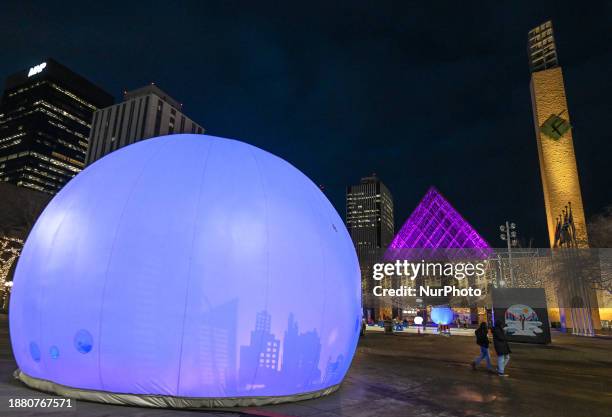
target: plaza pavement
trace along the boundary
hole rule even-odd
[[[420,335],[409,332],[390,335],[372,331],[362,337],[352,366],[340,390],[328,397],[289,404],[242,409],[202,411],[152,409],[106,405],[79,401],[75,412],[42,412],[38,410],[0,410],[0,416],[110,416],[226,416],[251,415],[275,417],[335,417],[342,416],[365,417],[440,416],[583,417],[610,417],[612,408],[612,340],[601,338],[582,338],[553,333],[553,344],[548,346],[511,344],[513,352],[507,371],[510,377],[503,378],[487,373],[482,366],[477,372],[470,369],[469,362],[479,353],[472,337]],[[16,367],[10,348],[6,315],[0,315],[0,400],[6,402],[10,398],[37,395],[44,395],[31,390],[11,376]]]

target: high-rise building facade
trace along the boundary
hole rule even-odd
[[[177,133],[191,133],[202,134],[204,129],[182,113],[182,105],[153,84],[125,93],[123,102],[95,111],[89,140],[90,144],[87,155],[87,165],[120,148],[147,138]]]
[[[6,81],[0,105],[0,180],[50,194],[56,194],[70,179],[84,168],[89,136],[93,114],[97,109],[111,105],[113,101],[112,96],[89,81],[52,59],[48,59],[39,64],[9,76]]]
[[[572,134],[562,70],[559,64],[552,22],[548,21],[528,31],[528,52],[531,75],[530,85],[532,106],[548,230],[550,247],[588,248],[588,236]],[[563,327],[572,328],[575,334],[594,335],[594,329],[601,328],[596,292],[588,285],[575,283],[581,280],[568,272],[572,268],[568,268],[566,285],[561,285],[558,294],[559,311],[551,314],[554,320],[559,320]],[[576,264],[577,251],[562,251],[556,256],[565,256],[570,264]]]
[[[386,248],[394,237],[393,199],[391,194],[386,186],[376,175],[362,178],[360,184],[347,187],[346,224],[358,252],[363,248]]]
[[[362,274],[362,297],[367,318],[376,319],[385,314],[380,312],[380,307],[371,296],[373,285],[371,270],[373,264],[380,261],[380,256],[391,242],[394,236],[394,221],[392,196],[387,187],[375,174],[361,179],[360,184],[347,186],[346,203],[346,221],[347,227],[356,249]]]

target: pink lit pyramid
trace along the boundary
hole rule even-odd
[[[389,246],[389,252],[405,249],[429,249],[433,250],[444,249],[465,249],[477,256],[485,258],[491,253],[490,246],[486,241],[452,206],[439,192],[435,187],[430,187],[428,191],[397,234]]]

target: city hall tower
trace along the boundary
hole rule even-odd
[[[562,70],[559,66],[552,22],[548,21],[528,31],[528,51],[531,76],[530,88],[541,176],[543,188],[550,248],[574,248],[574,250],[553,253],[553,258],[564,265],[557,290],[558,312],[562,328],[571,328],[574,334],[592,336],[601,327],[597,296],[582,265],[587,254],[583,251],[575,250],[589,247],[586,223],[575,154]],[[556,316],[556,312],[550,312],[552,317]]]
[[[588,247],[587,231],[573,141],[562,70],[558,63],[555,40],[551,21],[547,21],[528,32],[528,50],[531,75],[530,87],[542,183],[543,187],[550,247],[559,247],[559,227],[569,220],[572,222],[572,240],[577,247]]]

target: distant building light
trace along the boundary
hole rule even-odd
[[[42,63],[30,68],[28,73],[28,77],[30,77],[37,74],[42,72],[45,68],[47,64],[45,63],[47,62],[42,62]]]

